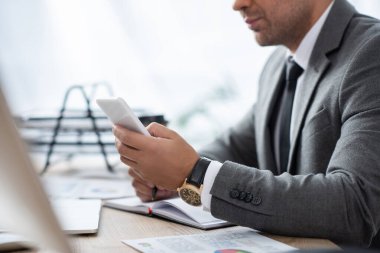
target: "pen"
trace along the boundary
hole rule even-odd
[[[151,194],[152,192],[152,201],[155,201],[156,200],[156,196],[158,189],[155,185],[152,189]]]

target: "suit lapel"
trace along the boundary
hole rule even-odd
[[[272,149],[270,133],[269,127],[269,123],[275,104],[280,88],[280,83],[282,79],[283,70],[284,66],[285,52],[286,52],[283,48],[277,54],[276,59],[273,59],[273,64],[272,68],[269,68],[268,73],[272,73],[263,80],[262,85],[266,86],[264,94],[260,94],[262,97],[262,106],[260,106],[260,112],[258,112],[259,117],[258,124],[259,124],[258,133],[259,138],[257,138],[258,142],[258,151],[259,155],[260,167],[266,169],[271,170],[273,173],[278,174],[276,168],[274,154]]]
[[[324,25],[318,38],[310,59],[308,67],[305,73],[304,81],[302,85],[297,87],[300,99],[295,104],[293,113],[295,114],[294,121],[294,126],[292,134],[291,146],[289,160],[287,170],[290,173],[294,172],[295,167],[294,163],[298,140],[309,108],[313,100],[314,94],[318,85],[321,81],[321,77],[325,72],[330,64],[329,53],[339,48],[346,29],[351,19],[356,12],[354,8],[345,0],[336,0]]]
[[[291,141],[290,152],[290,158],[288,164],[287,171],[289,171],[292,166],[291,166],[295,150],[296,150],[296,143],[298,139],[302,129],[303,123],[307,114],[308,110],[313,99],[313,95],[320,81],[321,77],[326,70],[330,63],[330,61],[325,57],[321,62],[318,68],[311,68],[306,71],[305,75],[304,82],[301,86],[297,87],[299,94],[299,100],[295,101],[294,112],[293,110],[294,115],[294,119],[293,138]]]

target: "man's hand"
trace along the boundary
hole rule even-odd
[[[121,157],[121,161],[133,168],[144,181],[157,185],[169,190],[174,190],[182,184],[199,158],[199,154],[180,136],[176,132],[169,129],[164,126],[157,123],[152,123],[146,128],[152,136],[145,136],[116,125],[113,130],[116,140],[116,147]]]
[[[144,202],[152,201],[152,192],[154,185],[151,183],[146,181],[142,178],[141,177],[135,169],[131,168],[130,168],[128,172],[129,174],[132,178],[132,185],[134,188],[137,196]],[[156,198],[153,200],[158,200],[165,199],[173,197],[178,196],[177,192],[175,191],[167,190],[159,186],[157,186],[158,190],[156,194]]]

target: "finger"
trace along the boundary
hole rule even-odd
[[[148,202],[152,201],[150,196],[144,195],[137,193],[136,192],[137,197],[139,197],[142,202]]]
[[[126,157],[122,156],[120,156],[120,159],[122,162],[130,167],[133,167],[137,165],[137,163],[135,161],[131,160]]]
[[[138,172],[139,171],[132,168],[130,168],[128,172],[128,173],[133,179],[145,184],[151,189],[155,186],[150,182],[145,180],[142,175]]]
[[[132,147],[128,146],[124,144],[119,140],[117,139],[115,142],[115,144],[116,148],[120,155],[125,157],[133,161],[137,162],[139,159],[139,157],[140,151]]]
[[[132,178],[137,179],[141,179],[139,180],[143,181],[143,177],[141,175],[138,171],[139,170],[133,169],[135,168],[130,167],[128,171],[128,173]]]
[[[126,128],[117,125],[113,127],[113,133],[116,138],[121,142],[126,145],[132,147],[136,149],[141,149],[142,145],[143,147],[145,142],[144,139],[147,137],[139,133],[129,130]]]
[[[165,190],[167,189],[159,185],[157,185],[157,188],[160,190]]]
[[[136,196],[137,196],[142,200],[140,201],[146,202],[151,201],[152,197],[150,196],[152,195],[144,191],[140,191],[140,189],[138,188],[134,188],[135,190]]]
[[[155,137],[159,137],[167,139],[172,139],[175,135],[176,133],[168,128],[158,123],[154,122],[150,124],[149,124],[147,128],[147,129],[151,135]]]
[[[177,197],[177,192],[175,191],[164,190],[161,190],[157,191],[155,200],[159,200],[166,199],[170,198]],[[144,191],[145,192],[141,192],[137,190],[136,193],[137,196],[144,202],[150,202],[152,201],[152,197],[151,194],[148,193]]]
[[[136,191],[136,195],[144,202],[148,202],[155,201],[159,200],[166,199],[173,197],[173,195],[166,192],[157,192],[156,197],[153,201],[152,198],[152,196],[148,194],[137,192]]]
[[[132,184],[135,190],[136,195],[143,201],[145,202],[147,201],[151,201],[152,199],[152,197],[151,188],[147,187],[143,184],[138,183],[140,182],[134,181],[133,180]]]
[[[153,188],[147,186],[146,184],[139,182],[141,181],[133,180],[132,182],[132,186],[135,188],[136,194],[138,191],[138,193],[146,195],[151,197],[151,191],[152,193],[151,189]]]
[[[177,196],[177,192],[176,191],[164,190],[158,190],[156,194],[156,200],[165,199],[175,197]]]

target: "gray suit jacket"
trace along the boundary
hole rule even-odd
[[[313,50],[309,66],[305,72],[305,83],[298,88],[303,98],[295,110],[295,125],[287,172],[280,175],[275,166],[268,125],[279,86],[286,50],[281,47],[275,51],[264,68],[260,81],[258,100],[242,121],[221,136],[217,140],[200,151],[201,155],[223,162],[223,166],[216,178],[212,190],[211,212],[215,216],[245,226],[273,233],[294,236],[327,238],[339,243],[368,246],[378,240],[376,236],[380,227],[380,24],[378,20],[359,14],[355,10],[346,0],[336,0],[334,4]]]

